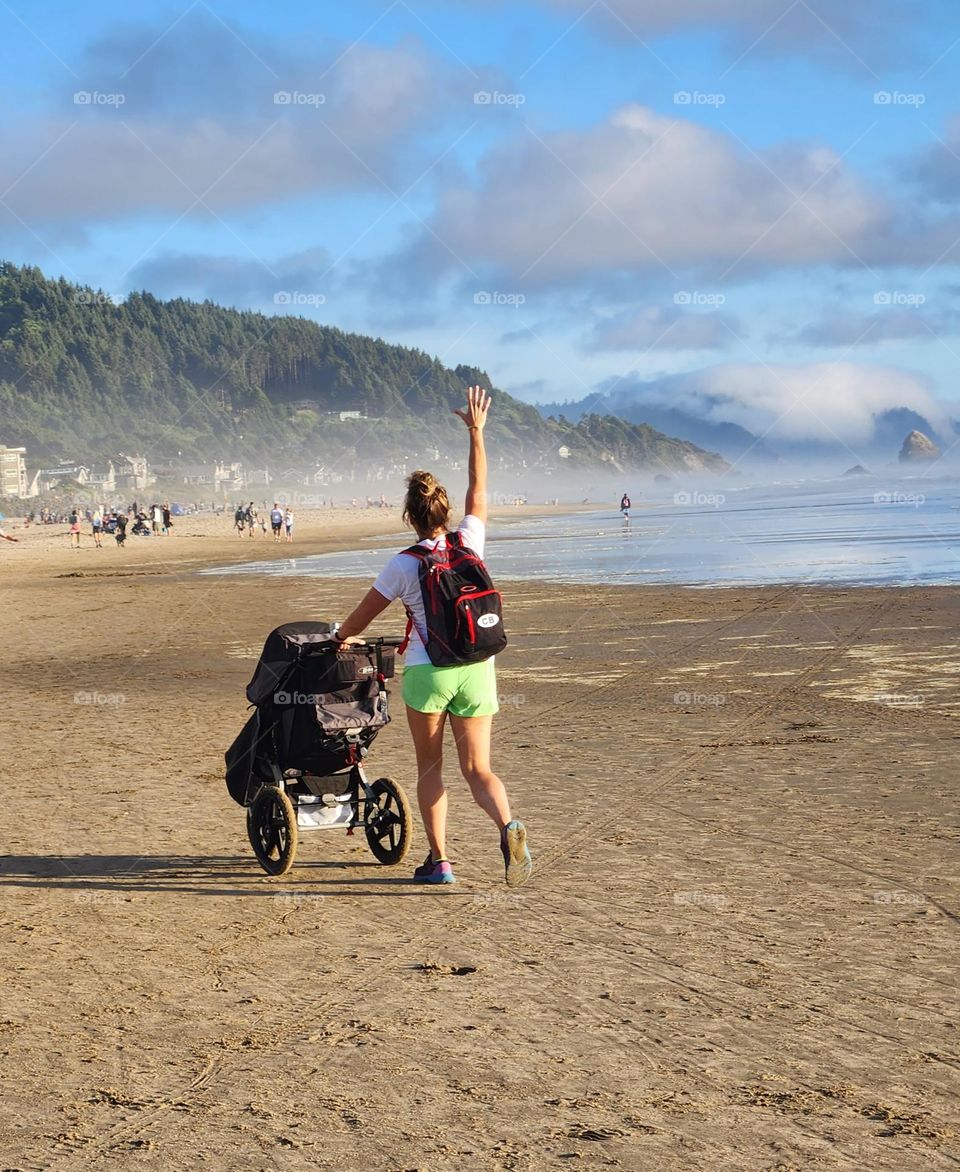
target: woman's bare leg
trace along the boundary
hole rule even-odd
[[[417,797],[421,817],[430,847],[432,856],[435,861],[446,858],[446,823],[448,800],[442,777],[443,732],[446,713],[424,713],[407,706],[407,717],[415,748],[418,772]]]
[[[511,820],[509,801],[504,787],[498,776],[492,772],[490,761],[492,716],[461,717],[451,714],[450,718],[458,753],[462,773],[470,788],[475,801],[497,825],[501,831]]]

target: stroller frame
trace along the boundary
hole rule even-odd
[[[357,827],[362,828],[370,851],[381,864],[390,865],[400,862],[409,850],[413,823],[408,800],[400,784],[385,776],[370,783],[362,763],[368,752],[363,731],[343,733],[343,740],[350,749],[348,766],[329,774],[314,774],[301,768],[280,768],[275,743],[269,756],[257,755],[265,770],[252,769],[243,803],[246,808],[248,837],[259,862],[268,875],[282,875],[291,869],[296,856],[300,832],[345,827],[347,835],[353,835]],[[374,654],[385,711],[386,700],[382,648],[399,646],[401,638],[377,637],[360,644],[351,644],[351,651]],[[265,779],[264,772],[269,772],[270,780]]]

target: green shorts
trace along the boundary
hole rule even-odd
[[[428,713],[448,712],[454,715],[465,717],[495,715],[499,710],[494,662],[492,658],[475,664],[444,667],[423,664],[405,668],[403,675],[402,694],[406,704],[417,711]]]

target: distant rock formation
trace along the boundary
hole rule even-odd
[[[869,475],[869,470],[860,464],[858,464],[846,470],[842,475],[845,476],[850,476]]]
[[[942,455],[939,447],[926,435],[922,431],[912,430],[904,440],[899,455],[899,462],[916,462],[936,460]]]

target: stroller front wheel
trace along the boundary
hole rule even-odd
[[[412,818],[408,801],[402,787],[391,779],[385,777],[377,780],[370,786],[376,803],[368,802],[364,818],[366,838],[371,852],[380,863],[387,865],[400,863],[409,850],[412,833]]]
[[[284,791],[277,786],[264,786],[258,792],[253,802],[247,809],[247,824],[248,836],[260,865],[270,875],[279,876],[289,871],[293,865],[298,845],[298,833],[296,812],[291,801]]]

